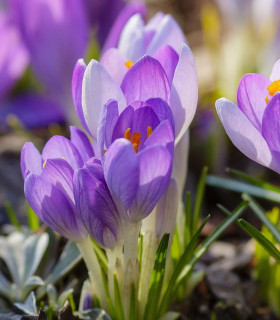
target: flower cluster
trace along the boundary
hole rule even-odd
[[[32,143],[25,143],[21,155],[21,164],[26,198],[41,220],[62,235],[77,242],[84,256],[95,291],[106,310],[107,304],[101,281],[101,275],[94,251],[89,249],[88,235],[106,251],[109,261],[108,282],[112,289],[113,273],[117,273],[124,299],[124,307],[127,313],[128,303],[126,299],[130,298],[131,282],[142,290],[143,300],[147,301],[147,293],[144,287],[150,281],[152,264],[148,269],[142,268],[139,276],[139,262],[137,258],[138,232],[145,233],[148,224],[154,235],[153,249],[148,256],[144,255],[143,259],[154,260],[155,251],[164,232],[173,234],[176,220],[177,206],[182,190],[182,180],[186,176],[179,171],[186,166],[187,148],[184,142],[188,134],[187,130],[195,112],[197,101],[197,83],[194,59],[181,30],[170,15],[157,14],[145,27],[140,15],[136,13],[122,30],[119,40],[103,53],[100,62],[92,59],[87,66],[83,60],[79,60],[75,67],[72,80],[73,100],[77,114],[86,131],[94,140],[92,144],[83,131],[75,127],[70,127],[71,139],[60,136],[53,137],[46,144],[41,155]],[[155,223],[145,223],[153,210],[155,218]]]

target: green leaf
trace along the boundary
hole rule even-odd
[[[144,319],[147,320],[155,320],[158,316],[158,311],[159,297],[161,296],[161,292],[163,284],[165,269],[166,258],[168,247],[169,238],[169,234],[164,234],[157,249],[154,266],[151,279],[147,303],[145,308]]]
[[[8,202],[7,201],[4,205],[9,219],[11,223],[16,229],[20,231],[21,229],[21,227],[16,215],[10,203]]]
[[[240,219],[238,222],[239,225],[252,237],[272,256],[279,262],[280,262],[280,253],[274,245],[264,236],[255,228],[253,226],[243,219]]]
[[[36,300],[34,293],[35,292],[31,292],[27,298],[24,303],[15,303],[14,305],[19,309],[22,311],[27,314],[34,315],[37,313]]]
[[[57,301],[57,303],[60,309],[62,308],[69,297],[73,292],[74,290],[75,289],[71,288],[67,290],[62,292],[59,297]]]
[[[277,192],[269,190],[249,184],[231,179],[218,177],[212,175],[208,175],[207,180],[207,184],[216,187],[231,190],[240,193],[247,193],[254,196],[261,198],[279,203],[280,203],[280,194]]]
[[[115,273],[114,275],[114,294],[115,310],[116,316],[118,320],[124,320],[125,318],[124,313],[122,300],[120,291],[119,284],[117,279],[117,275]]]
[[[226,171],[231,173],[251,183],[264,189],[274,191],[278,193],[280,193],[280,188],[277,187],[277,186],[270,184],[265,181],[261,180],[246,174],[238,170],[233,169],[231,168],[227,168]]]
[[[111,320],[111,318],[107,315],[105,311],[101,309],[93,309],[80,313],[78,313],[79,317],[79,319],[84,320]]]
[[[185,230],[184,232],[185,246],[187,246],[191,239],[192,235],[192,219],[191,200],[191,193],[189,192],[188,191],[186,195],[185,214]]]
[[[173,312],[171,311],[167,313],[159,320],[175,320],[179,318],[180,317],[180,313],[176,312]]]
[[[63,251],[57,263],[45,281],[45,285],[37,290],[37,298],[39,299],[43,297],[45,295],[46,291],[46,286],[49,284],[55,284],[58,280],[64,276],[81,261],[82,257],[82,256],[75,242],[69,241],[68,242]]]
[[[161,302],[160,309],[163,313],[165,313],[172,300],[175,287],[177,279],[179,276],[185,265],[187,264],[193,253],[197,240],[201,233],[205,225],[211,216],[209,214],[202,223],[200,227],[195,234],[185,249],[183,254],[177,264],[174,271],[168,284],[168,286],[164,294]]]
[[[216,241],[228,227],[228,226],[240,216],[248,206],[248,202],[244,201],[233,211],[231,216],[227,217],[216,229],[215,231],[202,242],[195,252],[195,253],[189,264],[183,269],[180,275],[177,280],[178,282],[188,274],[192,269],[195,265],[205,253],[214,241]]]
[[[197,231],[199,222],[201,215],[203,200],[204,195],[205,191],[205,186],[208,169],[207,167],[204,167],[200,178],[196,194],[196,197],[194,207],[192,223],[192,236]]]
[[[254,212],[257,216],[262,222],[270,231],[273,235],[279,244],[280,242],[280,233],[277,227],[268,219],[264,210],[254,199],[247,194],[243,194],[242,197],[243,199],[248,201],[250,202],[249,205],[250,207]]]
[[[133,282],[131,285],[131,290],[130,305],[129,316],[129,320],[133,320],[137,318],[137,313],[136,315],[137,310],[137,306],[136,305],[137,301],[136,297],[135,286]]]
[[[35,231],[40,227],[40,224],[39,219],[35,212],[33,210],[28,203],[27,201],[26,203],[27,217],[28,223],[30,230]]]

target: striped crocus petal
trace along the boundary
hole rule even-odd
[[[116,207],[113,201],[105,181],[102,167],[100,162],[92,160],[88,163],[85,166],[77,171],[74,176],[74,194],[77,207],[78,210],[87,230],[94,240],[98,242],[101,246],[112,249],[114,248],[118,239],[119,219]]]

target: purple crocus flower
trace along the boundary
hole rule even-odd
[[[44,85],[48,94],[60,102],[60,104],[66,108],[69,104],[71,95],[70,89],[72,71],[76,61],[79,57],[84,56],[89,37],[89,27],[83,1],[77,0],[32,0],[28,1],[22,0],[11,0],[10,3],[14,21],[18,28],[30,56],[30,61],[35,72],[38,77]]]
[[[13,86],[17,80],[21,77],[25,70],[29,61],[29,56],[27,51],[23,43],[22,43],[20,35],[17,29],[13,24],[9,12],[6,10],[2,10],[0,13],[0,41],[1,45],[0,52],[0,99],[2,100]]]
[[[260,74],[247,74],[241,80],[238,88],[237,97],[237,105],[224,98],[217,100],[216,105],[217,112],[228,135],[236,147],[248,157],[262,165],[266,166],[279,173],[280,173],[280,147],[279,124],[280,102],[280,59],[275,64],[272,71],[270,79]]]
[[[46,144],[41,155],[32,143],[26,143],[23,147],[21,154],[21,167],[23,176],[25,180],[24,186],[26,198],[30,205],[43,222],[65,237],[76,241],[80,241],[87,236],[87,232],[102,246],[113,249],[118,239],[118,227],[119,223],[117,211],[104,179],[103,169],[99,160],[94,156],[94,152],[90,143],[84,132],[75,127],[70,127],[71,135],[71,141],[62,136],[53,136]]]
[[[82,61],[78,62],[73,79],[73,95],[78,113],[81,119],[93,137],[97,138],[97,149],[98,155],[103,163],[106,182],[120,213],[124,219],[128,219],[133,221],[142,219],[150,213],[164,192],[168,184],[171,172],[174,149],[174,122],[171,109],[166,102],[169,98],[171,89],[166,75],[160,63],[155,59],[149,56],[145,56],[127,71],[120,88],[114,81],[100,63],[94,60],[86,67]],[[83,79],[83,110],[80,102],[82,77]]]

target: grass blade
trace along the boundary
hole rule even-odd
[[[247,193],[254,196],[279,203],[280,203],[280,193],[273,191],[269,190],[249,184],[232,179],[217,177],[213,175],[208,175],[207,180],[207,184],[216,187],[231,190],[240,193]]]
[[[194,207],[192,222],[192,236],[196,232],[198,228],[199,222],[201,215],[203,199],[205,191],[206,178],[207,176],[208,168],[206,167],[204,167],[200,178],[196,194],[196,197]]]
[[[239,219],[238,224],[252,237],[272,256],[279,262],[280,262],[280,253],[274,245],[260,232],[250,224],[246,221],[243,219]]]
[[[165,269],[166,258],[168,247],[169,238],[169,234],[165,234],[162,238],[157,250],[156,255],[152,276],[151,281],[150,287],[148,295],[148,299],[145,310],[144,317],[145,320],[153,320],[158,318],[158,311],[159,297],[160,297],[164,279]]]
[[[123,307],[123,303],[122,302],[120,290],[118,281],[117,276],[118,275],[114,274],[114,295],[115,309],[115,313],[118,320],[124,320],[125,318]]]
[[[264,210],[254,199],[247,194],[243,194],[242,196],[243,200],[245,200],[249,201],[249,205],[250,207],[254,212],[257,216],[262,222],[270,231],[273,235],[279,244],[280,242],[280,233],[277,227],[268,219]]]
[[[19,222],[10,202],[6,202],[5,204],[5,208],[9,219],[11,223],[16,229],[20,231],[21,229],[20,223]]]

